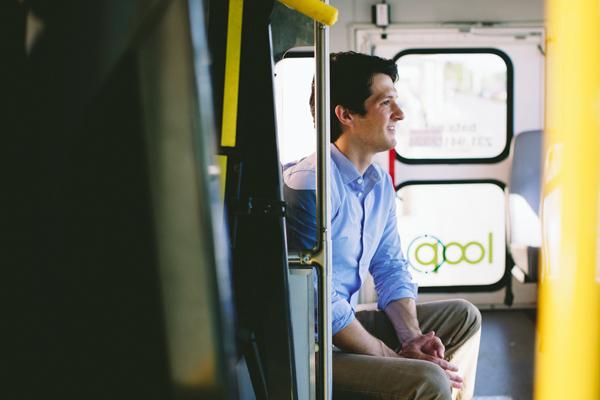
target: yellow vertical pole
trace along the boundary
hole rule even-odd
[[[600,399],[600,285],[597,274],[598,198],[600,174],[600,9],[598,0],[546,0],[548,26],[546,90],[546,155],[546,162],[544,176],[544,200],[559,194],[561,201],[557,213],[543,206],[544,220],[560,220],[560,240],[554,242],[544,241],[544,254],[560,254],[551,266],[551,257],[542,257],[539,306],[538,335],[538,354],[536,358],[535,400],[596,400]],[[549,235],[550,225],[544,224],[544,236]]]
[[[237,121],[239,81],[242,32],[243,6],[243,0],[229,0],[228,26],[226,48],[226,57],[224,87],[224,98],[222,127],[221,146],[226,147],[235,147],[236,143]]]

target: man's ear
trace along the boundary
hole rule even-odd
[[[352,111],[345,107],[341,105],[337,105],[335,109],[335,113],[338,119],[342,125],[352,126],[353,122],[353,115]]]

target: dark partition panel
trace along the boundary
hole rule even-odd
[[[52,398],[71,399],[220,399],[237,398],[233,369],[234,349],[232,325],[233,315],[217,173],[210,140],[214,133],[206,46],[202,1],[178,1],[26,2],[26,12],[33,13],[43,28],[24,61],[8,126],[1,134],[11,179],[3,182],[10,215],[2,226],[11,236],[11,246],[5,250],[6,314],[2,356],[3,373],[0,397],[10,399]]]
[[[245,354],[258,398],[263,395],[257,388],[265,381],[269,398],[286,399],[297,398],[296,381],[289,302],[287,257],[284,224],[285,206],[282,195],[281,172],[278,156],[274,102],[273,73],[273,60],[269,18],[274,6],[274,0],[244,1],[241,29],[241,51],[238,55],[240,60],[239,87],[237,94],[237,118],[235,144],[222,144],[220,154],[227,158],[226,205],[228,209],[233,262],[233,276],[237,315],[237,342],[240,355]],[[209,40],[213,55],[215,99],[232,98],[222,91],[230,82],[225,71],[232,56],[222,38],[235,34],[234,22],[227,17],[237,2],[210,1]],[[225,101],[220,112],[228,116],[228,108],[233,106],[230,101]],[[230,122],[224,116],[223,124]]]

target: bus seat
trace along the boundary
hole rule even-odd
[[[513,139],[513,153],[512,166],[508,194],[508,219],[509,251],[517,269],[513,268],[513,275],[522,282],[537,282],[539,253],[542,241],[541,234],[541,223],[539,215],[539,211],[541,192],[541,155],[542,149],[541,144],[542,130],[522,132]]]

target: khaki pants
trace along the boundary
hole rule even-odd
[[[334,351],[332,360],[333,376],[333,400],[360,400],[383,399],[390,400],[411,399],[418,400],[441,399],[448,400],[452,399],[469,400],[473,397],[477,359],[481,329],[481,317],[478,309],[465,300],[447,300],[417,305],[417,315],[422,332],[427,333],[433,330],[446,347],[445,358],[459,368],[458,374],[464,379],[461,390],[452,389],[449,378],[445,371],[437,365],[427,361],[358,355]],[[401,351],[401,345],[389,320],[384,312],[379,310],[358,312],[355,317],[372,335],[380,339],[389,347],[397,352]]]

